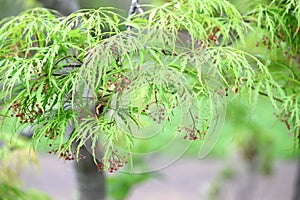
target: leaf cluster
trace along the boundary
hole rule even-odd
[[[32,9],[14,17],[3,19],[0,24],[0,71],[1,101],[9,106],[7,113],[20,119],[20,123],[29,123],[35,126],[34,136],[36,143],[46,137],[54,152],[66,159],[72,158],[73,154],[79,156],[81,147],[86,146],[87,142],[92,141],[89,145],[93,154],[99,140],[105,147],[104,155],[100,163],[104,163],[104,168],[113,171],[117,168],[115,163],[123,162],[123,157],[118,155],[117,150],[121,149],[127,156],[133,150],[136,139],[133,135],[143,127],[143,118],[160,123],[170,123],[176,109],[180,108],[184,119],[178,126],[191,139],[203,138],[205,134],[218,136],[220,130],[209,126],[214,121],[213,126],[219,126],[224,112],[224,100],[230,91],[236,94],[246,89],[251,100],[261,94],[268,96],[280,119],[284,116],[288,116],[287,122],[295,134],[295,138],[299,137],[299,73],[288,65],[280,69],[289,73],[289,80],[279,81],[272,63],[266,58],[251,54],[234,45],[239,42],[243,44],[247,35],[257,27],[264,29],[270,34],[270,49],[274,49],[280,36],[286,38],[279,44],[288,48],[295,54],[299,53],[298,42],[300,34],[295,34],[294,28],[299,32],[299,7],[296,1],[280,1],[278,5],[274,2],[269,5],[259,5],[247,15],[242,15],[229,1],[218,1],[176,0],[151,9],[146,14],[147,18],[137,15],[125,20],[110,8],[90,9],[81,10],[66,17],[54,11],[40,8]],[[74,142],[80,143],[76,149],[71,149]],[[285,89],[285,84],[294,83],[289,89]],[[127,25],[134,27],[129,31],[124,31]],[[71,134],[65,131],[70,127],[74,128]],[[282,25],[280,31],[275,28],[278,24]],[[209,146],[215,142],[206,142]]]

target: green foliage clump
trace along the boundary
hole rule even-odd
[[[237,93],[245,89],[250,100],[256,99],[258,95],[268,96],[276,111],[278,118],[286,123],[295,136],[295,144],[298,145],[300,121],[299,116],[299,70],[295,59],[299,54],[299,34],[299,1],[275,1],[267,5],[258,5],[248,13],[243,14],[229,1],[218,1],[176,0],[151,9],[146,12],[146,19],[137,14],[126,20],[109,8],[91,9],[82,10],[65,17],[51,10],[38,8],[26,11],[17,16],[3,19],[0,24],[0,84],[2,91],[1,101],[9,107],[7,114],[17,118],[21,124],[28,123],[35,127],[33,136],[36,143],[46,137],[53,152],[66,159],[79,158],[81,147],[88,146],[95,157],[95,161],[100,169],[104,168],[112,172],[125,164],[135,146],[137,133],[143,128],[144,121],[171,124],[175,113],[179,109],[184,120],[176,124],[178,132],[183,132],[184,137],[193,140],[206,138],[203,156],[210,150],[217,140],[223,120],[225,105],[224,100],[230,91]],[[271,59],[271,53],[257,54],[248,52],[242,48],[248,35],[258,28],[262,29],[268,33],[262,42],[271,52],[289,50],[290,62],[279,63]],[[98,140],[105,146],[104,155],[97,161],[96,150]],[[131,30],[125,30],[125,26],[131,26]],[[79,143],[74,151],[74,143]],[[278,23],[282,28],[277,29]],[[120,153],[120,148],[125,154]]]

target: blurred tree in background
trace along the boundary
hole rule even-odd
[[[22,190],[22,182],[20,179],[20,175],[22,171],[32,164],[37,165],[38,161],[34,153],[29,151],[30,143],[26,138],[22,138],[16,137],[12,134],[10,134],[10,125],[6,125],[8,127],[2,128],[1,132],[5,132],[5,134],[0,134],[0,181],[0,199],[6,200],[15,199],[17,200],[22,199],[42,199],[44,200],[51,199],[44,194],[36,190]]]
[[[6,0],[0,0],[1,5],[2,5],[0,9],[0,17],[1,19],[5,17],[19,14],[20,12],[25,10],[36,6],[40,6],[41,5],[37,3],[36,0],[25,0],[27,1],[19,0],[14,1]]]

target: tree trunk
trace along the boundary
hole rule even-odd
[[[296,180],[295,187],[295,191],[293,200],[300,200],[300,158],[298,158],[298,174]]]
[[[106,200],[105,183],[105,179],[104,172],[99,170],[95,164],[92,156],[87,149],[83,146],[80,150],[79,154],[85,157],[85,158],[75,162],[74,167],[77,181],[79,197],[80,200]],[[68,15],[80,9],[79,5],[78,0],[38,0],[47,8],[53,9],[58,11],[64,15]],[[77,149],[78,143],[74,143],[73,146],[74,149]],[[74,127],[70,126],[68,131],[71,133]],[[91,111],[94,112],[94,108],[95,107],[91,106]]]
[[[99,171],[93,160],[92,156],[85,147],[82,147],[80,151],[80,155],[82,155],[86,158],[80,160],[77,162],[75,162],[74,167],[76,174],[77,183],[79,192],[79,199],[82,200],[104,200],[106,195],[105,192],[105,178],[104,173],[103,171]],[[79,144],[75,144],[73,145],[77,145]]]

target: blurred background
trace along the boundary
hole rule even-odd
[[[276,120],[273,109],[265,97],[260,97],[256,105],[251,105],[248,100],[236,94],[229,94],[226,121],[220,138],[210,154],[204,159],[198,159],[200,142],[195,140],[182,157],[175,162],[157,172],[145,174],[131,174],[119,172],[114,174],[107,174],[107,185],[108,199],[115,200],[125,199],[130,200],[148,199],[167,200],[179,200],[183,199],[192,200],[240,200],[272,200],[293,199],[294,194],[299,190],[297,184],[299,152],[294,151],[293,140],[284,124]],[[48,154],[44,147],[40,147],[37,155],[30,149],[30,140],[16,136],[11,139],[10,135],[14,133],[13,126],[14,121],[6,121],[7,126],[0,131],[0,199],[6,199],[2,195],[12,186],[20,186],[30,199],[48,199],[61,200],[78,199],[75,177],[71,162],[59,160],[54,156]],[[16,15],[26,9],[38,6],[44,6],[55,9],[66,15],[81,8],[98,8],[102,6],[115,7],[120,14],[126,16],[131,1],[127,0],[39,0],[0,0],[0,18]],[[151,162],[142,165],[150,165],[173,156],[171,151],[167,151]],[[159,4],[163,2],[159,0],[140,1],[143,4]],[[21,194],[17,188],[9,195],[14,199]],[[249,37],[248,42],[249,48],[253,48],[253,38]],[[245,9],[248,0],[238,7]],[[1,181],[11,183],[1,185]],[[154,143],[160,143],[163,141],[150,141]]]

